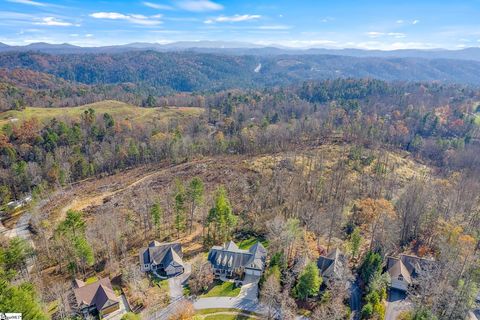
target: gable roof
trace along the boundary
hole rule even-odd
[[[409,272],[404,264],[401,259],[399,259],[388,269],[388,273],[389,273],[391,278],[397,278],[401,275],[405,281],[409,284],[412,284],[412,280]]]
[[[398,258],[396,257],[387,257],[387,271],[392,278],[396,278],[400,275],[402,275],[407,283],[411,284],[414,278],[424,272],[428,272],[432,268],[436,261],[405,254],[400,254]]]
[[[160,243],[156,241],[151,241],[147,248],[142,250],[140,254],[141,264],[152,264],[166,266],[174,262],[179,265],[183,265],[182,259],[183,255],[180,243]]]
[[[258,269],[263,270],[264,268],[267,252],[267,251],[263,245],[259,242],[256,242],[251,248],[250,246],[249,252],[253,254],[253,258],[246,267],[249,268]]]
[[[102,278],[96,282],[89,284],[84,284],[84,282],[80,280],[76,281],[76,285],[82,285],[74,289],[74,293],[79,307],[86,306],[95,306],[97,310],[101,310],[117,303],[119,303],[119,300],[114,291],[111,284],[109,278]]]
[[[317,265],[321,273],[322,277],[329,278],[335,278],[340,277],[346,262],[345,261],[343,253],[337,248],[335,248],[326,255],[324,256],[320,256],[317,262]]]
[[[232,241],[231,241],[221,246],[216,246],[212,247],[207,258],[213,266],[218,269],[247,268],[260,270],[264,270],[267,252],[261,243],[258,242],[252,246],[249,250],[245,250],[239,249],[237,245]]]

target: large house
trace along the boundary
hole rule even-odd
[[[391,280],[390,286],[391,288],[403,291],[407,291],[409,286],[415,285],[415,279],[423,273],[427,272],[433,268],[435,261],[426,259],[411,255],[404,254],[400,254],[399,257],[387,257],[387,272],[389,273]]]
[[[345,269],[347,262],[345,255],[337,248],[324,255],[320,256],[317,262],[317,265],[323,278],[325,282],[338,280],[342,280],[344,277]]]
[[[181,245],[180,243],[160,243],[156,241],[153,241],[149,243],[148,247],[141,250],[139,257],[140,258],[141,270],[145,272],[152,272],[161,277],[171,277],[184,273],[184,267],[182,259],[183,255]]]
[[[85,318],[90,314],[98,315],[102,318],[120,309],[120,302],[119,297],[117,297],[113,289],[109,278],[103,278],[93,283],[89,284],[77,279],[75,281],[74,293],[77,304],[77,309]]]
[[[215,276],[221,278],[223,277],[238,280],[243,280],[246,275],[260,277],[265,267],[267,251],[259,241],[247,250],[240,249],[232,240],[222,246],[215,246],[211,248],[208,256],[208,260],[212,265]]]

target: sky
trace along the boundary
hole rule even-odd
[[[480,46],[480,0],[334,0],[186,0],[108,1],[72,0],[61,1],[51,0],[0,0],[0,42],[12,45],[25,45],[36,42],[63,43],[84,46],[100,46],[125,44],[134,42],[167,43],[179,41],[230,41],[247,42],[262,45],[277,45],[300,48],[351,48],[387,50],[416,48],[421,49],[441,48],[454,49]]]

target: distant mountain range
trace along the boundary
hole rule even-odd
[[[378,50],[346,49],[326,49],[320,48],[298,49],[275,45],[269,46],[263,46],[249,43],[239,42],[217,41],[184,41],[165,44],[153,43],[134,43],[123,45],[96,47],[83,47],[72,45],[67,43],[61,44],[51,44],[42,42],[34,43],[24,46],[9,46],[0,42],[0,52],[20,51],[18,52],[35,51],[54,54],[83,53],[118,53],[122,52],[152,50],[161,52],[182,51],[191,51],[203,53],[215,53],[235,55],[255,55],[259,56],[280,55],[329,55],[359,57],[404,58],[447,59],[480,61],[480,47],[474,47],[457,50],[436,49],[426,50],[415,49],[386,51]]]
[[[392,81],[435,81],[445,83],[480,85],[480,61],[456,59],[411,57],[360,57],[326,54],[311,54],[241,55],[221,54],[217,51],[213,53],[186,51],[175,51],[160,52],[149,50],[139,49],[120,52],[83,52],[56,54],[40,52],[36,49],[29,52],[0,52],[0,69],[13,70],[29,70],[52,75],[70,82],[91,85],[113,85],[131,83],[145,90],[151,90],[156,93],[179,92],[214,91],[232,88],[258,88],[294,84],[307,80],[316,80],[340,78],[371,78]],[[64,50],[70,46],[57,45],[56,50]],[[44,44],[34,44],[29,48],[41,48]]]

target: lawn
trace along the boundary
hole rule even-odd
[[[238,243],[238,247],[243,250],[247,250],[252,246],[258,241],[266,248],[268,248],[268,241],[264,239],[252,237],[242,240]]]
[[[240,287],[235,288],[235,286],[233,282],[218,282],[215,286],[211,288],[208,292],[202,295],[201,297],[237,297],[240,292]]]
[[[208,315],[203,318],[203,319],[208,320],[248,320],[259,319],[257,318],[248,316],[241,314],[225,314],[219,313],[221,314]]]
[[[85,280],[85,284],[91,284],[96,282],[100,279],[97,278],[99,277],[93,276],[91,277],[90,277]]]
[[[475,125],[476,123],[479,127],[480,125],[480,114],[476,114],[478,115],[475,115],[475,120],[474,118]]]
[[[0,113],[0,126],[4,125],[10,122],[15,123],[21,122],[30,119],[35,118],[45,124],[53,118],[56,118],[60,120],[79,119],[82,113],[90,108],[96,111],[97,116],[101,116],[105,113],[110,113],[115,120],[130,120],[134,122],[139,122],[157,120],[163,120],[171,118],[180,118],[198,116],[204,111],[200,108],[178,108],[174,107],[160,108],[144,108],[127,104],[122,102],[111,100],[107,100],[77,107],[51,108],[28,107],[21,111],[11,110]]]
[[[256,313],[229,308],[213,308],[209,309],[198,310],[195,314],[197,319],[214,320],[248,320],[259,319],[259,317]]]

